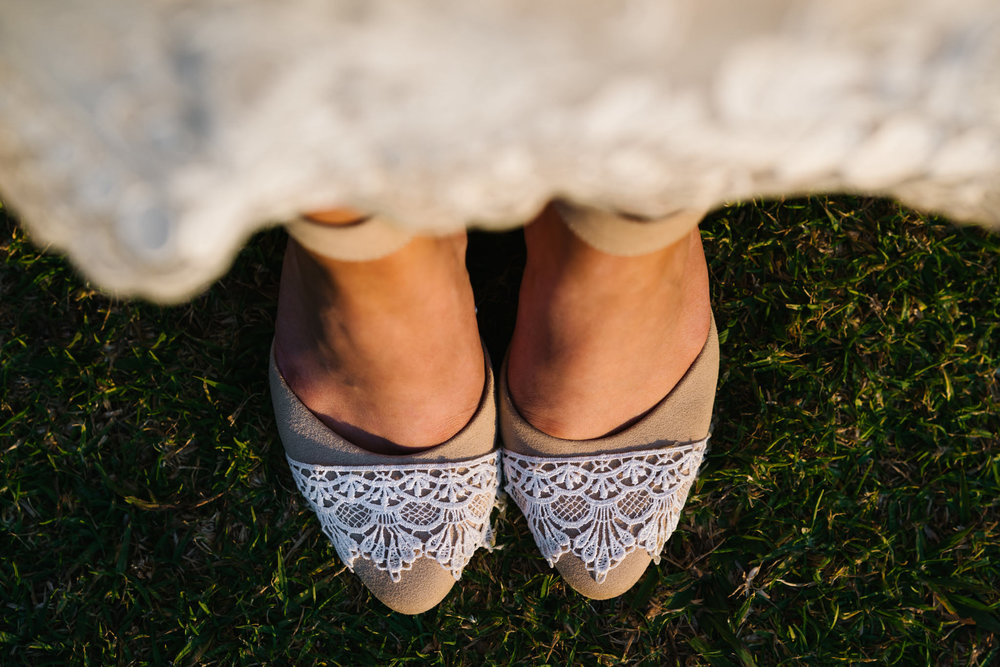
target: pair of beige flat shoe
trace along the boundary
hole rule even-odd
[[[416,614],[430,609],[444,598],[478,548],[492,546],[490,515],[498,495],[502,464],[505,489],[523,513],[542,556],[579,592],[596,600],[614,597],[628,590],[658,556],[673,530],[699,468],[708,439],[718,371],[718,341],[714,320],[703,350],[675,388],[639,422],[610,437],[581,441],[557,439],[538,431],[518,414],[501,376],[499,419],[504,449],[496,448],[497,422],[493,373],[487,364],[487,381],[478,411],[466,427],[448,441],[429,450],[406,456],[378,455],[359,448],[335,434],[301,403],[282,378],[271,354],[271,390],[279,431],[295,481],[342,559],[380,600],[397,612]]]
[[[446,596],[478,548],[493,546],[490,518],[504,477],[504,489],[520,509],[543,557],[580,593],[599,600],[626,592],[658,557],[676,525],[707,446],[719,366],[718,338],[714,318],[704,347],[683,378],[663,400],[632,426],[611,436],[584,441],[554,438],[536,429],[519,414],[507,391],[504,365],[498,392],[488,355],[485,386],[476,414],[460,432],[441,445],[408,456],[376,455],[350,443],[326,427],[291,391],[270,355],[270,385],[279,432],[295,481],[342,560],[382,602],[395,611],[414,615],[434,607]],[[606,227],[577,218],[570,228],[595,247],[607,246],[602,235],[617,245],[610,250],[622,255],[622,233],[608,235]],[[370,258],[350,249],[350,235],[381,233],[371,220],[352,230],[333,229],[353,260]],[[330,241],[314,235],[328,231],[303,226],[290,230],[299,242],[315,249]],[[647,223],[628,223],[637,243],[643,248],[652,245]],[[678,233],[660,230],[659,245],[666,245]],[[390,246],[398,247],[406,240],[388,230]],[[498,421],[503,447],[497,447]]]

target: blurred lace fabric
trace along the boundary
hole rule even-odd
[[[753,197],[827,191],[884,194],[961,221],[1000,226],[1000,4],[993,0],[709,0],[394,1],[246,0],[34,0],[0,4],[0,196],[17,211],[34,240],[68,254],[87,276],[106,290],[168,302],[188,298],[222,274],[250,233],[306,210],[341,205],[377,212],[409,228],[431,232],[470,226],[503,229],[525,223],[553,195],[651,217]]]

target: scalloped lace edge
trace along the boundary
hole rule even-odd
[[[318,518],[324,532],[350,571],[359,557],[370,560],[376,568],[389,573],[392,580],[398,583],[404,571],[410,570],[417,559],[427,557],[437,562],[457,580],[477,549],[493,547],[495,535],[488,519],[498,500],[500,450],[466,461],[422,463],[396,466],[327,466],[301,463],[286,456],[297,486]]]
[[[609,573],[630,554],[642,547],[657,564],[666,541],[675,530],[692,484],[697,476],[709,438],[700,441],[647,450],[591,456],[559,458],[526,456],[505,450],[503,460],[506,491],[522,511],[541,554],[553,566],[567,553],[579,558],[597,583],[604,583]]]

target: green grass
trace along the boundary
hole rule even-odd
[[[837,197],[740,206],[719,211],[703,224],[723,353],[714,435],[705,467],[664,557],[631,592],[616,600],[596,603],[577,596],[537,556],[523,520],[510,510],[499,522],[499,551],[478,554],[453,592],[439,608],[417,618],[391,614],[345,571],[294,489],[273,424],[265,378],[283,236],[277,231],[256,236],[224,279],[188,305],[169,308],[107,299],[81,280],[62,258],[38,253],[10,218],[0,220],[0,644],[1,664],[319,664],[562,665],[573,664],[724,665],[823,664],[983,665],[1000,662],[1000,238],[908,211],[885,201]],[[510,334],[522,250],[515,235],[475,237],[470,256],[484,336],[498,360]]]

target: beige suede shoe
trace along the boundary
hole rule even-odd
[[[575,590],[595,600],[619,596],[635,584],[652,561],[658,562],[663,546],[676,527],[691,486],[697,475],[708,441],[719,367],[718,334],[713,316],[706,344],[684,376],[666,397],[635,424],[611,436],[589,440],[565,440],[550,436],[533,427],[517,412],[507,388],[506,363],[501,373],[500,414],[505,489],[521,510],[541,553]]]
[[[496,417],[494,380],[488,356],[486,360],[486,383],[478,410],[468,424],[448,441],[422,452],[400,456],[374,454],[348,442],[328,428],[293,394],[276,366],[272,346],[270,362],[270,385],[277,425],[296,484],[319,519],[323,530],[344,562],[376,597],[397,613],[419,614],[435,606],[446,596],[477,549],[492,546],[492,532],[489,521],[499,488],[499,450],[496,446]]]

